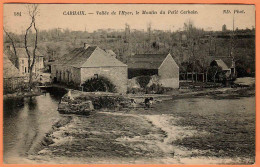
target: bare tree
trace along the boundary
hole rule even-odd
[[[6,31],[5,26],[3,29],[8,38],[10,39],[12,46],[14,50],[15,57],[17,57],[17,54],[15,45],[14,41],[9,32]]]
[[[28,57],[28,61],[29,79],[29,87],[31,90],[32,86],[32,82],[33,83],[32,79],[33,75],[33,68],[35,64],[36,57],[36,53],[38,38],[38,29],[36,27],[36,17],[39,11],[38,8],[38,4],[31,4],[27,6],[28,12],[30,19],[30,24],[28,28],[26,30],[24,38],[26,52]],[[28,48],[28,35],[31,29],[33,29],[35,31],[33,44],[33,46],[34,44],[32,53],[31,54]]]

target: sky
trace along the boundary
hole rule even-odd
[[[36,23],[39,30],[46,30],[56,28],[67,29],[78,31],[84,31],[85,29],[90,32],[99,29],[104,29],[108,28],[117,29],[124,29],[126,22],[130,25],[131,29],[142,29],[146,30],[148,23],[151,23],[152,29],[167,30],[175,31],[183,28],[184,23],[191,20],[196,27],[206,30],[221,30],[224,23],[228,29],[233,29],[233,16],[234,18],[234,27],[237,28],[242,29],[255,27],[255,5],[225,5],[185,4],[187,5],[181,4],[39,4],[39,13],[36,19]],[[30,23],[26,4],[4,4],[4,26],[7,31],[17,33],[23,33]],[[86,15],[65,15],[63,14],[69,11],[85,11]],[[151,11],[156,11],[157,14],[143,15],[142,10]],[[119,11],[133,12],[134,15],[118,15]],[[97,15],[96,11],[106,11],[110,13],[109,15]],[[181,11],[197,11],[197,14],[181,14]],[[179,14],[168,14],[169,9],[171,11],[177,10]],[[13,12],[21,12],[21,16],[15,16]],[[244,11],[243,12],[234,14],[234,10]],[[161,9],[167,13],[165,14],[160,14]],[[117,15],[110,15],[114,10]],[[228,10],[232,13],[222,13]],[[136,16],[136,11],[141,12]],[[89,13],[95,13],[93,14],[87,14]]]

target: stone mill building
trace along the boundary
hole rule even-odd
[[[51,67],[51,75],[54,82],[73,85],[79,87],[87,80],[98,77],[104,77],[108,79],[111,83],[115,85],[117,92],[122,93],[126,93],[127,89],[127,65],[123,63],[108,53],[97,46],[92,46],[84,43],[84,47],[74,49],[67,54],[66,54],[60,59],[53,63]]]

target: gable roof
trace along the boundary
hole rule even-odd
[[[61,64],[67,66],[69,66],[78,67],[78,68],[82,66],[92,54],[95,50],[98,47],[96,46],[90,46],[86,49],[85,50],[82,46],[82,48],[76,48],[74,49],[69,53],[63,56],[62,61],[61,59]]]
[[[108,53],[101,49],[97,46],[89,46],[86,48],[83,47],[74,49],[67,54],[66,54],[54,63],[52,64],[57,65],[70,66],[78,68],[87,67],[92,67],[111,66],[127,66],[115,58],[109,55]],[[89,59],[93,54],[94,58],[96,56],[103,56],[103,59],[96,60],[96,63],[95,61],[89,62],[90,59]]]
[[[25,48],[23,47],[16,47],[16,50],[17,58],[28,58],[28,56]],[[13,58],[14,58],[15,54],[14,56],[14,51],[13,49],[9,50],[11,49],[5,49],[5,53],[9,56]],[[36,48],[36,56],[39,57],[43,57],[43,56]],[[33,52],[33,48],[32,47],[28,47],[29,52],[32,56]]]
[[[223,69],[221,70],[229,70],[229,68],[228,67],[222,59],[217,59],[219,60],[215,60],[212,62],[216,62],[217,65]]]
[[[25,48],[16,48],[17,54],[18,57],[21,58],[28,58],[28,56]],[[39,52],[40,51],[36,49],[36,56],[39,57],[43,57],[43,55]],[[32,47],[28,47],[29,52],[31,55],[32,57],[33,51],[34,49]]]
[[[5,53],[3,56],[3,77],[6,78],[11,78],[20,77],[20,75],[19,71],[13,64],[9,59]]]
[[[158,69],[169,53],[165,54],[137,54],[129,58],[127,63],[128,67],[128,68],[137,69]]]
[[[231,68],[232,64],[232,57],[226,56],[213,56],[211,57],[210,58],[210,62],[209,60],[210,63],[215,60],[221,60],[226,64],[228,68]]]

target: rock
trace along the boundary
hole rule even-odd
[[[128,88],[130,89],[135,88],[136,89],[140,89],[140,86],[136,79],[136,77],[133,78],[128,80]]]
[[[160,80],[159,76],[155,75],[151,76],[151,78],[147,86],[148,87],[152,86],[153,84],[157,85],[160,84]]]
[[[76,101],[67,102],[61,101],[61,102],[58,107],[58,111],[62,114],[74,114],[85,115],[89,115],[91,111],[95,110],[94,109],[94,105],[93,107],[92,101],[88,101],[77,103],[72,103]]]

